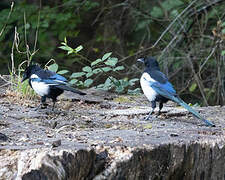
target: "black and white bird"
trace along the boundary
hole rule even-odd
[[[82,92],[71,87],[69,85],[66,78],[56,73],[49,70],[45,70],[41,68],[37,65],[31,65],[26,68],[24,73],[23,75],[22,82],[26,80],[27,79],[29,79],[29,84],[34,90],[37,94],[41,96],[41,103],[39,106],[45,105],[46,101],[46,98],[51,98],[53,102],[53,105],[52,110],[54,110],[55,102],[57,101],[57,97],[62,94],[64,90],[73,92],[81,95],[85,95],[87,93]]]
[[[152,110],[146,118],[146,120],[150,119],[151,115],[156,107],[156,102],[159,102],[159,115],[162,108],[163,108],[163,104],[167,102],[169,100],[171,100],[177,103],[182,106],[190,112],[196,117],[202,120],[206,125],[211,126],[215,126],[213,123],[208,120],[204,119],[201,115],[192,108],[185,103],[177,94],[176,91],[168,80],[168,79],[165,74],[163,74],[160,70],[159,65],[156,59],[152,57],[148,57],[144,58],[141,58],[136,61],[144,63],[145,67],[145,69],[141,77],[140,81],[141,87],[144,93],[147,98],[151,103],[152,107]]]

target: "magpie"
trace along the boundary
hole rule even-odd
[[[49,70],[45,70],[41,68],[37,65],[29,65],[25,70],[21,82],[25,81],[25,80],[29,79],[29,84],[34,90],[37,94],[41,96],[41,102],[39,106],[46,105],[46,98],[51,98],[53,102],[53,105],[52,110],[54,110],[55,104],[57,100],[57,97],[62,94],[64,90],[79,94],[80,95],[84,95],[87,93],[82,92],[71,87],[69,85],[66,78],[54,72]]]
[[[149,120],[151,116],[154,112],[154,110],[156,107],[156,102],[159,102],[159,111],[158,113],[160,114],[162,107],[163,109],[163,104],[170,100],[175,102],[182,106],[190,112],[196,117],[203,121],[206,125],[211,126],[215,126],[213,123],[208,120],[204,119],[201,115],[188,105],[177,95],[176,91],[168,80],[168,79],[165,74],[163,74],[160,70],[159,65],[156,59],[152,57],[148,57],[144,58],[141,58],[136,61],[144,63],[145,67],[145,69],[140,79],[140,81],[141,87],[144,93],[147,98],[151,103],[152,110],[149,114],[149,115],[144,119]]]

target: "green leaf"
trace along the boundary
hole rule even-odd
[[[134,78],[129,80],[129,85],[132,86],[134,85],[136,81],[140,81],[139,80],[138,78]]]
[[[79,46],[78,47],[74,49],[76,53],[82,50],[83,48],[83,46],[81,45]]]
[[[62,74],[60,75],[68,73],[70,71],[66,70],[60,70],[62,71],[58,71],[57,74]]]
[[[83,87],[84,86],[84,82],[80,81],[77,81],[76,83],[76,87],[77,86]]]
[[[147,28],[152,21],[149,19],[150,20],[143,19],[145,20],[140,20],[137,24],[136,29],[135,27],[135,31],[139,31]]]
[[[127,79],[126,78],[124,79],[119,80],[121,84],[121,86],[125,87],[129,86],[129,83]]]
[[[25,24],[25,29],[29,29],[30,28],[30,24],[28,23]]]
[[[95,74],[97,74],[103,71],[99,68],[97,68],[93,70],[94,75]]]
[[[92,72],[92,68],[88,66],[86,66],[82,68],[83,71],[88,72]]]
[[[58,48],[65,50],[67,50],[67,47],[65,46],[61,46]]]
[[[126,69],[124,67],[124,66],[118,66],[114,68],[113,71],[118,71]]]
[[[104,86],[104,84],[101,84],[97,85],[97,88],[103,88]]]
[[[99,63],[103,61],[102,59],[98,59],[96,60],[91,63],[91,66],[97,65]]]
[[[128,89],[128,94],[135,95],[140,94],[141,93],[141,89],[139,88],[137,88],[133,90]]]
[[[74,84],[78,81],[77,79],[73,79],[69,81],[69,84],[73,85]]]
[[[225,22],[224,21],[221,25],[223,28],[225,26]]]
[[[64,42],[61,42],[62,45],[66,46],[68,45]]]
[[[86,76],[87,78],[92,76],[93,74],[93,72],[90,72],[86,74]]]
[[[73,73],[70,77],[71,78],[76,78],[81,77],[87,73],[81,72],[75,72],[77,73]]]
[[[167,0],[165,1],[161,4],[163,8],[164,9],[168,11],[172,10],[171,9],[175,8],[184,4],[182,1],[178,0]]]
[[[59,48],[64,50],[67,51],[73,51],[73,49],[71,47],[67,46],[60,46]]]
[[[196,90],[197,84],[195,83],[193,83],[189,89],[190,92],[194,92],[195,88]]]
[[[221,56],[224,56],[225,55],[225,51],[224,49],[221,53]]]
[[[55,62],[53,65],[52,63],[49,67],[48,65],[48,70],[55,72],[57,72],[58,68],[58,66]]]
[[[222,29],[222,34],[225,34],[225,29]]]
[[[107,72],[113,69],[110,67],[105,67],[101,69],[105,72]]]
[[[118,93],[122,93],[124,91],[124,87],[122,86],[117,86],[116,89],[117,94]]]
[[[179,13],[178,10],[175,9],[171,11],[170,14],[171,17],[174,18],[177,16],[178,16]]]
[[[150,13],[150,15],[156,18],[162,17],[163,16],[163,12],[162,9],[156,6],[154,6]]]
[[[105,54],[104,55],[102,58],[102,61],[106,60],[112,53],[113,52],[110,52]]]
[[[112,83],[116,86],[118,87],[121,86],[121,81],[120,81],[115,78],[114,77]]]
[[[93,80],[91,79],[86,79],[84,82],[84,86],[87,87],[89,87],[93,82]]]
[[[64,37],[64,42],[67,43],[67,39],[68,38]]]
[[[111,66],[115,66],[117,64],[118,60],[117,58],[108,58],[108,60],[104,63],[107,65]]]
[[[110,77],[108,77],[105,82],[104,85],[106,87],[108,87],[112,85],[112,79],[111,81]]]

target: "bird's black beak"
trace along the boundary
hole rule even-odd
[[[137,59],[137,63],[138,62],[144,63],[144,58],[141,58]]]

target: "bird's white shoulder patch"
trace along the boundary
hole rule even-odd
[[[39,78],[36,74],[32,74],[30,78],[32,79],[36,79]]]
[[[149,101],[154,101],[157,95],[157,93],[150,85],[151,81],[152,83],[155,82],[156,82],[149,74],[145,72],[145,73],[142,74],[140,81],[141,87],[145,95]]]
[[[43,82],[33,81],[31,81],[32,88],[33,88],[35,92],[41,96],[44,96],[48,94],[49,90],[49,86]]]
[[[149,75],[151,74],[145,72],[143,73],[141,78],[142,78],[150,82],[157,82]]]
[[[35,74],[32,74],[31,77],[31,85],[35,92],[41,96],[43,96],[47,95],[49,91],[49,87],[46,83],[38,81],[37,79],[41,79]]]

